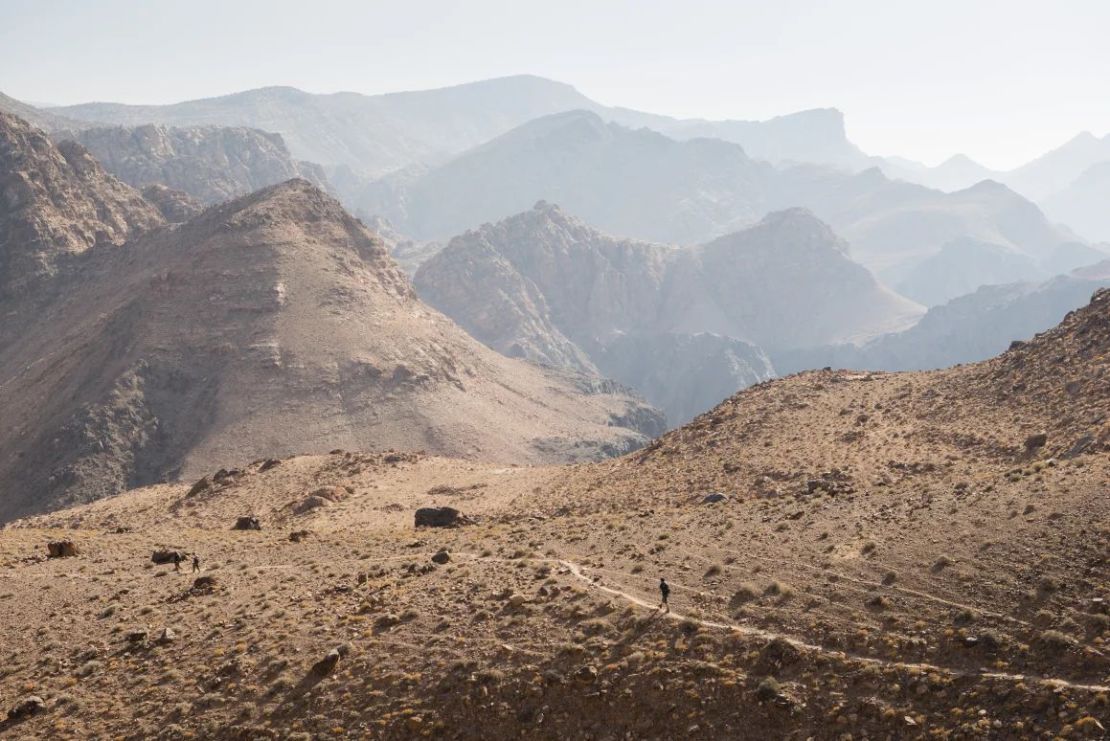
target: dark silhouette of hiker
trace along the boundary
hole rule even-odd
[[[173,559],[174,567],[175,571],[180,571],[180,564],[182,559],[181,554],[175,551],[173,555]]]
[[[200,560],[198,555],[194,554],[192,561],[192,572],[195,573],[200,571]]]
[[[669,604],[668,600],[670,591],[670,588],[664,578],[660,579],[659,587],[661,595],[661,602],[658,609],[662,609],[665,612],[669,612]]]

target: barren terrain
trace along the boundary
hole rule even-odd
[[[7,627],[0,684],[4,707],[37,695],[41,710],[4,728],[16,737],[309,738],[339,737],[744,738],[1101,738],[1110,712],[1108,435],[1110,292],[1103,292],[1063,324],[990,362],[931,373],[879,374],[821,370],[755,386],[639,452],[605,463],[564,467],[499,466],[402,453],[343,453],[256,462],[194,482],[157,486],[13,524],[0,534],[0,622]],[[459,527],[413,529],[414,509],[447,505],[463,512]],[[150,563],[154,549],[200,554],[202,573]],[[47,559],[46,543],[72,539],[77,557]],[[672,584],[671,613],[656,611],[660,575]],[[231,530],[244,514],[259,518],[260,531]]]

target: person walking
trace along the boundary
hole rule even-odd
[[[670,588],[665,579],[661,577],[660,580],[659,587],[661,595],[661,602],[658,609],[662,610],[669,613],[669,604],[668,600],[669,598]]]
[[[174,551],[173,555],[174,571],[180,571],[180,564],[182,560],[182,556],[178,551]]]
[[[200,562],[199,555],[194,553],[192,560],[192,573],[196,573],[200,571]]]

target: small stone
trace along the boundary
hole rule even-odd
[[[165,645],[176,640],[176,633],[168,626],[162,630],[157,639],[157,643]]]
[[[447,564],[451,559],[449,551],[444,548],[442,548],[434,554],[431,558],[432,561],[437,564]]]

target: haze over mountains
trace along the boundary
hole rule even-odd
[[[309,94],[290,88],[271,88],[168,106],[81,105],[42,111],[6,98],[1,106],[37,118],[64,150],[89,151],[122,181],[143,189],[146,218],[179,222],[193,220],[200,209],[294,177],[308,177],[319,187],[334,188],[350,207],[367,217],[411,272],[420,294],[497,352],[577,375],[578,389],[605,389],[609,377],[638,390],[677,424],[710,407],[719,396],[791,369],[849,361],[870,368],[931,367],[987,357],[1006,343],[997,320],[999,300],[1007,303],[1005,328],[1017,334],[1044,329],[1097,278],[1051,278],[1107,257],[1102,248],[1048,219],[1034,203],[992,179],[950,193],[887,177],[893,162],[868,156],[848,141],[842,114],[831,109],[802,112],[762,122],[685,120],[600,105],[561,83],[520,75],[445,89],[378,96]],[[1026,182],[1047,171],[1062,178],[1099,153],[1099,141],[1082,139],[1029,165]],[[60,251],[78,252],[99,241],[119,244],[152,225],[102,234]],[[942,168],[948,185],[980,172],[973,162],[957,156]],[[962,341],[943,342],[955,318],[965,335]],[[46,253],[37,258],[48,277],[59,258]],[[614,418],[640,419],[651,430],[650,413],[633,411]],[[917,328],[923,307],[935,307]],[[1014,285],[983,293],[981,286]]]
[[[442,316],[422,305],[382,245],[329,197],[304,180],[293,180],[213,208],[178,227],[168,228],[139,194],[110,176],[76,143],[54,144],[26,124],[5,114],[2,127],[9,198],[2,217],[11,237],[3,246],[10,299],[0,304],[0,397],[6,416],[0,443],[0,478],[9,494],[0,505],[0,517],[114,493],[126,487],[278,453],[339,447],[427,449],[494,460],[545,461],[587,458],[629,450],[663,429],[660,415],[612,384],[547,371],[488,351]],[[14,290],[31,277],[40,280],[34,293]],[[68,209],[55,206],[60,195]]]
[[[1110,256],[1101,243],[1104,140],[1085,136],[1011,173],[992,173],[960,155],[935,168],[866,154],[850,142],[841,113],[824,107],[759,122],[682,119],[601,105],[563,84],[521,75],[444,89],[375,96],[270,88],[158,107],[95,103],[44,111],[0,95],[0,714],[0,733],[23,737],[204,739],[415,738],[1104,738],[1110,718],[1110,497]]]

